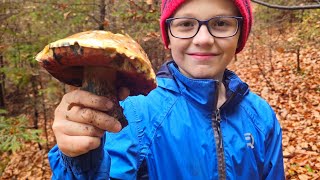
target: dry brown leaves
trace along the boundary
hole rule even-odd
[[[249,48],[239,56],[237,61],[232,64],[229,68],[235,71],[244,81],[248,83],[252,91],[260,95],[269,102],[275,111],[283,129],[283,152],[287,179],[297,180],[320,179],[320,86],[320,52],[315,48],[306,48],[301,51],[300,59],[301,61],[301,72],[297,72],[296,68],[297,64],[297,57],[295,53],[286,53],[282,51],[273,51],[270,57],[270,47],[259,47],[258,50]]]
[[[47,153],[45,150],[39,150],[37,144],[27,144],[24,149],[16,153],[2,155],[8,157],[1,157],[4,158],[10,158],[10,160],[4,172],[0,178],[2,180],[10,180],[14,179],[25,180],[31,180],[29,179],[39,180],[50,179],[51,177],[51,172],[49,166],[48,158]]]
[[[11,180],[15,179],[20,180],[47,180],[51,179],[52,172],[49,165],[48,156],[48,151],[44,149],[46,149],[46,144],[44,143],[41,144],[41,151],[37,143],[29,143],[28,141],[22,149],[14,153],[5,153],[0,157],[0,161],[9,161],[4,171],[0,177],[0,180]],[[52,122],[51,120],[47,127],[49,136],[48,141],[49,149],[55,145],[55,141],[52,129],[51,128]],[[44,127],[44,120],[41,115],[40,118],[39,127]],[[42,139],[46,139],[44,133],[41,134]],[[30,117],[30,122],[32,119]]]

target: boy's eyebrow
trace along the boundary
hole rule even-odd
[[[212,16],[206,16],[206,20],[207,19],[218,16],[239,16],[238,12],[237,14],[228,12],[218,12],[220,13],[212,14]],[[185,13],[176,14],[172,17],[184,17],[199,18],[197,15],[191,12],[183,12]]]
[[[191,13],[184,13],[177,15],[175,13],[174,17],[195,17],[195,15]]]
[[[192,14],[187,13],[185,14],[174,15],[173,17],[177,18],[178,17],[183,17],[194,18],[199,19],[199,18]],[[238,16],[238,14],[228,14],[220,13],[222,14],[218,14],[211,16],[206,17],[208,18],[200,18],[203,19],[208,19],[219,16]]]

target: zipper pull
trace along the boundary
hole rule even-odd
[[[220,109],[218,108],[216,111],[215,116],[215,120],[217,128],[217,132],[219,136],[219,148],[222,148],[222,143],[223,145],[222,140],[222,138],[220,125],[221,121]]]
[[[221,117],[220,113],[220,109],[218,108],[216,111],[216,118],[215,119],[218,124],[219,122],[219,126],[220,128]]]

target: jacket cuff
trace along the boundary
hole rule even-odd
[[[98,172],[99,170],[100,165],[101,165],[105,155],[104,153],[105,135],[102,139],[101,137],[101,142],[100,146],[96,149],[89,151],[89,152],[79,156],[75,157],[69,157],[64,154],[59,150],[59,153],[62,160],[65,166],[66,167],[71,169],[74,174],[84,174],[90,172],[88,171],[94,172]],[[105,159],[109,159],[108,157]]]

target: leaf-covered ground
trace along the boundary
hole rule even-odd
[[[286,53],[282,51],[278,51],[272,52],[272,59],[270,59],[269,48],[258,47],[258,52],[249,50],[239,56],[237,61],[232,64],[230,68],[237,72],[240,77],[250,85],[251,90],[262,96],[265,100],[266,99],[276,112],[278,118],[283,130],[283,153],[287,179],[298,179],[302,180],[313,179],[320,179],[320,75],[320,52],[315,48],[307,48],[302,50],[300,56],[300,63],[301,71],[297,73],[297,57],[295,53]]]
[[[300,58],[301,62],[301,71],[297,72],[296,68],[297,64],[297,58],[295,53],[287,53],[282,50],[274,51],[270,52],[270,48],[259,47],[254,51],[249,48],[244,52],[240,54],[235,62],[230,65],[230,69],[236,71],[239,76],[250,85],[251,90],[260,95],[269,102],[276,112],[279,120],[283,129],[283,153],[287,179],[298,179],[302,180],[313,179],[320,179],[320,86],[320,52],[315,48],[306,48],[301,50]],[[50,179],[51,174],[47,157],[47,152],[39,149],[37,144],[28,143],[22,151],[11,154],[5,154],[0,157],[2,164],[8,161],[7,165],[1,179]],[[54,139],[50,130],[50,148],[54,143]]]

